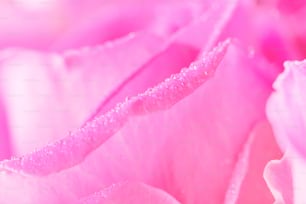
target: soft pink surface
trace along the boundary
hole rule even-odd
[[[272,83],[282,69],[284,60],[305,58],[305,30],[298,20],[306,17],[304,1],[269,0],[259,1],[229,0],[155,1],[145,0],[88,1],[56,0],[35,4],[31,0],[20,2],[0,1],[0,203],[32,204],[45,203],[169,203],[173,204],[234,203],[273,203],[273,197],[280,203],[305,203],[303,192],[305,161],[305,141],[302,137],[305,127],[303,103],[306,99],[303,91],[306,87],[305,62],[289,62],[285,64],[286,70],[275,83],[275,90],[266,108],[269,122],[265,113],[266,102],[272,91]],[[281,153],[274,140],[274,136],[286,154],[281,161],[270,161],[281,158]],[[265,178],[263,174],[266,165]]]
[[[241,186],[240,196],[236,202],[242,204],[246,203],[250,204],[267,203],[273,203],[273,198],[262,176],[266,165],[270,160],[281,158],[282,154],[277,145],[271,128],[268,121],[264,120],[257,124],[253,129],[250,136],[249,149],[249,158],[248,156],[249,167],[248,171]]]
[[[144,33],[139,33],[124,38],[110,44],[87,49],[66,51],[63,55],[53,54],[47,54],[25,50],[7,50],[0,53],[0,58],[4,58],[0,63],[2,101],[6,108],[6,116],[10,130],[10,138],[12,153],[16,155],[27,153],[65,135],[68,131],[81,126],[102,100],[117,86],[130,75],[140,66],[157,53],[161,49],[163,41],[155,36]],[[130,52],[136,54],[129,57],[125,55]]]
[[[306,111],[305,107],[306,95],[305,91],[306,87],[306,61],[289,61],[285,63],[285,70],[278,78],[274,84],[275,92],[272,94],[267,106],[267,114],[273,127],[276,137],[280,145],[284,151],[294,149],[292,150],[296,151],[301,154],[301,156],[306,158],[306,151],[305,147],[306,143],[304,136],[306,132]]]
[[[17,190],[20,182],[35,186],[25,188],[32,192],[38,189],[37,185],[47,186],[43,197],[39,196],[35,199],[40,202],[49,197],[59,202],[75,200],[115,183],[127,180],[142,181],[165,190],[183,203],[224,202],[230,184],[234,177],[244,177],[244,173],[237,173],[238,165],[242,168],[248,169],[248,164],[237,160],[237,156],[241,151],[252,127],[256,122],[264,117],[264,103],[270,91],[269,86],[270,82],[261,77],[261,71],[257,67],[258,61],[246,55],[236,45],[231,45],[224,60],[211,80],[191,95],[168,110],[160,112],[160,110],[167,109],[198,87],[218,64],[225,52],[227,42],[199,61],[194,63],[187,69],[167,80],[155,88],[130,99],[105,115],[99,117],[62,140],[29,155],[9,161],[2,162],[2,168],[33,175],[34,177],[22,178],[9,171],[3,174],[1,184],[4,189],[11,187]],[[122,129],[106,142],[104,142],[110,135],[115,133],[125,122],[128,116],[130,119]],[[87,154],[97,147],[100,143],[104,144],[83,160]],[[238,104],[245,104],[240,107],[238,112],[234,107]],[[34,175],[50,175],[38,178]],[[249,92],[249,86],[255,91]],[[230,193],[239,194],[239,190]],[[129,117],[136,114],[141,116]],[[222,167],[222,174],[218,171]],[[203,195],[203,188],[207,195]],[[219,117],[224,114],[228,117]],[[49,192],[48,188],[54,189]],[[2,193],[8,194],[7,190]]]
[[[281,161],[272,161],[266,166],[265,178],[272,191],[277,203],[305,203],[306,201],[305,193],[306,171],[306,163],[305,138],[306,128],[305,124],[306,118],[306,111],[305,106],[306,96],[305,92],[306,86],[306,61],[289,61],[285,63],[285,70],[277,79],[274,84],[275,91],[271,96],[268,102],[267,109],[267,114],[274,130],[275,135],[278,142],[283,151],[286,153]]]

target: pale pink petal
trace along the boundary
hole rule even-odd
[[[285,70],[278,78],[274,84],[275,92],[271,96],[268,102],[267,107],[267,114],[272,126],[278,142],[281,147],[284,151],[288,149],[293,149],[302,155],[302,157],[306,158],[306,141],[304,136],[306,132],[306,111],[305,106],[306,96],[305,92],[306,86],[306,61],[294,61],[290,62],[285,62]]]
[[[171,36],[167,43],[165,49],[152,59],[135,73],[121,84],[106,100],[101,103],[91,118],[100,113],[107,111],[117,103],[124,100],[125,98],[142,92],[148,88],[153,86],[165,79],[168,76],[179,71],[183,67],[187,66],[195,57],[200,56],[199,51],[205,54],[207,52],[217,43],[221,31],[230,19],[232,12],[236,5],[236,0],[232,0],[226,3],[219,2],[215,4],[208,6],[207,12],[202,13],[200,16]]]
[[[272,161],[266,166],[265,173],[265,177],[266,181],[272,192],[275,198],[275,203],[283,203],[287,204],[306,203],[306,198],[305,194],[306,186],[305,188],[306,178],[306,163],[304,158],[292,151],[287,151],[284,156],[280,161]]]
[[[264,176],[265,179],[275,199],[275,204],[291,204],[295,203],[294,200],[293,192],[294,188],[293,189],[292,172],[290,166],[290,165],[286,159],[282,159],[281,161],[272,161],[268,163],[265,169]]]
[[[82,200],[80,203],[83,204],[145,204],[180,204],[176,200],[162,190],[140,183],[130,183],[126,182],[128,183],[115,184]]]
[[[305,106],[306,96],[305,92],[306,84],[306,61],[293,61],[289,62],[285,62],[285,71],[278,78],[274,84],[275,91],[269,99],[267,107],[267,114],[272,126],[278,142],[283,151],[287,153],[281,161],[272,161],[266,168],[265,178],[277,202],[282,203],[305,203],[306,201],[304,182],[306,182],[306,164],[305,137],[304,137],[306,129],[305,123],[306,119],[306,111]]]
[[[101,166],[97,165],[90,169],[86,170],[87,175],[95,175],[102,178],[106,186],[123,178],[127,178],[144,181],[159,186],[176,197],[181,203],[223,202],[236,162],[236,158],[247,138],[249,131],[258,119],[264,116],[264,104],[270,90],[271,81],[265,81],[256,66],[258,61],[250,59],[235,48],[231,47],[231,51],[213,79],[197,90],[194,94],[180,102],[168,111],[153,114],[146,117],[137,117],[130,121],[122,130],[86,159],[86,162],[81,165],[83,169],[91,163],[95,165],[97,157]],[[150,112],[151,108],[155,107],[156,102],[143,99],[146,106],[137,112]],[[238,112],[233,108],[243,103]],[[239,65],[230,59],[240,59]],[[105,169],[105,165],[115,167],[110,169]],[[220,174],[219,168],[222,168],[222,174]],[[253,91],[248,91],[251,86]],[[261,66],[267,67],[267,63]],[[131,167],[126,170],[126,166]]]
[[[55,172],[79,163],[90,153],[121,128],[130,116],[139,115],[169,108],[183,98],[190,94],[210,77],[224,57],[229,41],[228,40],[216,47],[212,52],[208,53],[205,58],[190,65],[189,69],[184,69],[179,73],[172,76],[152,89],[149,89],[143,93],[129,99],[122,103],[117,104],[113,109],[109,110],[106,114],[100,115],[86,123],[84,126],[71,133],[66,137],[60,140],[50,144],[32,153],[18,158],[14,158],[3,162],[4,167],[10,167],[22,170],[26,173],[41,174],[43,175]]]
[[[129,117],[165,109],[170,107],[177,102],[191,93],[204,82],[209,78],[216,67],[222,60],[225,54],[228,43],[227,41],[219,46],[205,57],[180,73],[173,76],[156,87],[128,100],[116,108],[88,123],[82,128],[76,131],[71,135],[32,154],[19,158],[2,162],[1,167],[3,171],[8,173],[12,171],[21,173],[32,174],[33,176],[46,175],[40,178],[44,184],[55,188],[53,192],[54,196],[64,196],[67,189],[75,197],[79,198],[85,196],[108,186],[114,183],[123,181],[129,179],[136,180],[137,177],[143,181],[149,178],[153,179],[159,185],[165,186],[166,180],[155,177],[161,173],[169,174],[163,170],[171,170],[167,168],[166,156],[160,157],[153,153],[160,148],[165,140],[161,138],[152,138],[148,133],[154,133],[150,131],[144,135],[140,132],[135,135],[131,132],[123,135],[131,138],[126,138],[128,143],[116,142],[123,139],[121,133],[117,133],[113,141],[112,139],[105,143],[95,151],[96,148],[118,130]],[[134,123],[138,123],[142,116],[133,117],[133,123],[128,122],[127,127],[122,131],[130,130],[130,125]],[[136,157],[141,155],[133,154],[140,150],[139,147],[144,151],[140,154],[147,158],[144,160]],[[155,166],[157,163],[153,160],[152,155],[157,160],[161,159],[161,166]],[[70,169],[63,169],[82,162],[82,163]],[[147,130],[150,126],[142,128],[138,128],[134,130]],[[0,182],[4,185],[11,179],[7,179]],[[61,179],[61,185],[59,189],[55,189],[58,184]],[[145,147],[139,144],[146,144],[150,146]],[[155,119],[152,125],[157,123]],[[62,170],[58,175],[56,172]],[[152,141],[151,145],[148,139]],[[142,165],[144,161],[148,162]],[[135,137],[139,137],[137,141]]]
[[[180,102],[168,111],[157,113],[143,117],[134,118],[116,135],[108,141],[92,155],[88,157],[82,168],[90,163],[94,164],[97,156],[102,166],[96,165],[90,170],[86,171],[88,175],[102,176],[107,186],[114,181],[119,181],[123,178],[140,179],[162,188],[173,195],[182,203],[190,203],[223,202],[236,162],[236,158],[248,136],[248,132],[259,118],[264,117],[264,104],[270,90],[271,81],[265,81],[256,66],[257,62],[253,61],[247,57],[235,48],[231,47],[230,52],[213,79],[197,90],[194,94]],[[137,112],[150,112],[151,108],[155,106],[156,102],[142,99],[147,105]],[[239,65],[230,59],[240,59]],[[239,111],[235,110],[236,104],[241,104]],[[102,168],[106,166],[113,166],[114,168],[108,169]],[[222,168],[222,174],[220,174],[219,168]],[[251,86],[253,91],[248,91]],[[130,169],[124,169],[127,165]]]
[[[187,69],[167,80],[157,87],[129,100],[105,115],[88,124],[83,128],[61,141],[20,159],[2,162],[3,168],[39,175],[44,175],[52,173],[80,162],[86,155],[104,141],[103,145],[87,156],[85,160],[78,165],[59,174],[52,174],[48,176],[50,185],[56,185],[58,180],[78,197],[82,196],[126,179],[140,181],[159,187],[172,195],[182,203],[192,203],[223,202],[237,163],[237,157],[246,141],[250,130],[257,121],[264,117],[264,103],[270,91],[271,79],[264,78],[263,73],[256,66],[269,66],[264,63],[259,63],[259,59],[246,56],[237,46],[231,46],[228,54],[213,78],[195,92],[166,111],[159,111],[168,108],[182,98],[203,80],[201,76],[205,77],[205,70],[211,66],[216,66],[224,53],[220,48],[210,54],[208,58],[201,63],[197,62]],[[127,118],[127,114],[140,115],[130,119],[121,130],[106,142],[105,140],[119,129]],[[234,108],[238,103],[242,104],[238,111]],[[87,188],[75,188],[76,183]],[[202,67],[199,73],[198,66]]]
[[[141,63],[135,62],[145,62],[148,58],[141,57],[146,54],[146,50],[137,47],[127,51],[135,53],[128,58],[122,55],[128,48],[123,49],[123,51],[116,55],[114,54],[107,56],[108,49],[122,49],[121,47],[108,48],[105,52],[99,51],[100,47],[86,51],[86,48],[80,51],[72,51],[64,53],[64,61],[65,65],[59,65],[53,63],[62,63],[60,55],[58,60],[44,55],[32,56],[40,62],[34,65],[34,62],[19,62],[24,63],[32,64],[31,69],[43,67],[42,76],[45,80],[41,80],[50,87],[39,86],[41,92],[49,92],[54,95],[58,94],[58,88],[61,96],[52,97],[57,107],[55,112],[51,113],[50,117],[57,115],[54,119],[47,121],[54,121],[59,125],[46,123],[40,120],[40,116],[47,113],[49,110],[41,111],[42,107],[37,102],[29,102],[31,107],[25,107],[27,103],[23,103],[18,108],[10,101],[6,102],[14,112],[13,117],[21,112],[25,113],[26,119],[19,116],[11,122],[13,131],[17,131],[17,138],[13,132],[13,143],[15,143],[15,150],[17,154],[28,152],[56,138],[60,137],[61,132],[65,132],[80,125],[86,114],[92,112],[95,103],[103,100],[100,106],[89,119],[104,110],[108,110],[115,103],[124,100],[125,97],[134,95],[143,91],[147,88],[153,86],[171,74],[177,72],[180,68],[188,65],[188,63],[196,57],[201,47],[200,44],[206,44],[206,50],[215,43],[219,32],[222,28],[229,17],[234,4],[233,3],[220,6],[212,9],[208,15],[204,14],[199,20],[188,26],[172,38],[166,48],[151,60],[148,64],[141,68],[136,72],[131,68],[138,68]],[[144,37],[139,40],[149,51],[150,56],[163,44],[157,43],[158,39],[150,39],[145,42],[148,37]],[[57,84],[45,74],[45,62],[53,69],[63,70],[68,69],[67,74],[56,71],[53,75]],[[10,70],[3,76],[8,79],[12,79],[13,72],[17,70],[15,65],[18,61],[18,58],[10,58],[13,65],[8,66],[5,71]],[[77,110],[79,116],[81,113],[82,117],[68,120],[70,124],[66,124],[64,131],[60,130],[54,126],[61,126],[61,120],[66,121],[66,115],[71,118]],[[199,38],[193,38],[194,42],[189,40],[186,45],[177,44],[185,41],[190,33],[199,35],[205,31],[206,35],[199,43]],[[82,113],[79,107],[88,105],[82,103],[82,90],[84,90],[85,100],[90,101],[90,109],[82,108]],[[96,69],[95,72],[89,72],[83,68],[81,72],[76,71],[82,67],[99,67],[104,66],[107,68]],[[30,101],[38,97],[28,94],[29,89],[21,91],[25,98],[29,98]],[[46,135],[45,140],[36,140],[37,130]],[[12,92],[11,88],[16,89],[16,79],[14,79],[13,84],[7,84],[8,88],[7,92]],[[26,140],[18,139],[21,135],[26,135],[33,135],[34,141],[27,137]],[[79,91],[74,95],[76,84],[79,79],[81,82]],[[106,90],[104,95],[97,87],[102,87],[107,90],[113,89],[108,94]],[[70,99],[66,99],[67,94],[75,99],[73,105],[69,104]],[[25,68],[28,78],[32,78],[30,68]],[[39,101],[42,101],[42,106],[48,107],[49,105],[40,97]],[[128,63],[128,68],[122,67],[122,63]],[[101,58],[102,62],[94,60],[97,57]],[[105,47],[113,47],[108,42]],[[104,82],[98,79],[103,78],[108,80]],[[211,24],[206,23],[211,20],[215,22]],[[30,115],[34,115],[34,118],[26,118]],[[68,88],[64,86],[68,86],[69,91],[60,89]],[[20,102],[18,97],[13,96],[16,100]],[[32,80],[30,79],[24,83],[27,84]],[[63,81],[66,83],[59,83],[56,81]],[[82,87],[85,80],[86,87]],[[15,69],[7,68],[12,66],[15,67]],[[126,62],[122,61],[121,59],[129,60]],[[130,74],[130,78],[125,78]],[[115,77],[120,75],[120,79]],[[117,94],[119,89],[121,94]],[[29,131],[24,131],[24,129],[29,129]],[[131,85],[126,86],[127,82]],[[42,93],[38,93],[41,97]],[[155,77],[150,77],[154,74]]]
[[[104,100],[113,90],[117,86],[130,75],[161,49],[163,41],[155,36],[144,33],[138,33],[108,44],[88,49],[74,50],[66,52],[62,55],[40,53],[32,51],[22,50],[11,50],[1,52],[3,59],[0,64],[2,101],[5,108],[5,114],[8,121],[6,122],[10,130],[12,146],[14,155],[18,155],[29,152],[65,135],[68,131],[81,126],[102,100]],[[131,56],[127,53],[135,53]]]
[[[273,202],[273,198],[264,180],[263,176],[264,168],[270,160],[277,159],[281,157],[281,153],[277,145],[271,128],[267,121],[263,121],[258,123],[252,131],[249,139],[248,148],[248,156],[245,163],[249,164],[248,165],[248,170],[240,185],[240,191],[237,191],[237,201],[232,203],[242,204],[246,203],[251,204],[259,204],[257,203],[266,204],[270,204]],[[229,193],[234,193],[230,191]],[[232,184],[235,186],[235,183]]]
[[[27,53],[19,54],[24,60],[19,57],[11,57],[6,60],[3,76],[9,83],[5,83],[5,94],[9,95],[6,102],[13,117],[10,122],[13,133],[13,141],[16,154],[28,152],[59,137],[64,133],[80,125],[94,108],[95,112],[89,119],[104,110],[108,110],[113,105],[128,96],[132,96],[143,91],[161,81],[170,74],[178,72],[180,68],[188,65],[198,55],[200,42],[195,39],[197,46],[189,40],[188,46],[177,43],[185,42],[188,33],[192,32],[198,34],[206,30],[207,35],[201,42],[210,45],[214,44],[226,20],[230,14],[233,4],[219,6],[206,15],[206,20],[200,20],[185,28],[179,34],[174,36],[163,50],[137,71],[134,71],[158,50],[163,45],[160,40],[153,37],[140,35],[128,37],[115,45],[108,43],[102,48],[85,48],[80,51],[65,52],[63,60],[61,56],[45,55],[33,53],[28,55]],[[49,112],[49,103],[54,103],[55,110],[49,116],[52,120],[41,120],[41,116]],[[44,83],[39,86],[39,93],[30,94],[33,87],[29,85],[35,80]],[[17,89],[28,101],[20,104],[21,100],[11,89]],[[53,101],[46,103],[44,99],[47,92],[55,97],[50,97]],[[214,20],[216,24],[208,24],[204,26],[208,19]],[[52,74],[52,79],[47,71],[51,68],[56,70]],[[66,124],[61,131],[61,120],[71,124]],[[36,138],[37,133],[44,135],[46,139]],[[17,68],[16,63],[27,64],[27,67],[23,66]],[[95,106],[103,99],[103,103],[96,110]],[[12,77],[18,69],[18,80]],[[133,56],[126,57],[126,53],[133,52]],[[32,135],[31,139],[20,135]],[[32,76],[35,70],[41,73]],[[78,112],[79,117],[74,117],[74,112]],[[105,93],[96,87],[103,87]],[[19,77],[27,79],[20,82]],[[83,67],[90,67],[90,72]],[[131,48],[123,47],[131,44]],[[36,59],[29,63],[30,58]],[[18,115],[21,111],[25,116]],[[143,44],[143,48],[136,45]],[[50,124],[53,120],[57,124]],[[76,86],[79,89],[76,94]],[[109,51],[118,49],[120,51]],[[97,57],[102,59],[97,61]],[[220,12],[225,9],[224,13]]]

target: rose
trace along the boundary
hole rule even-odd
[[[265,118],[265,102],[271,91],[271,86],[283,60],[299,53],[283,29],[273,25],[274,17],[268,6],[258,6],[253,3],[220,1],[215,5],[203,2],[176,4],[152,3],[148,9],[133,18],[135,4],[122,6],[119,2],[112,5],[125,11],[127,17],[131,16],[126,32],[133,31],[137,33],[105,44],[67,51],[64,49],[86,45],[93,45],[125,34],[118,24],[98,10],[102,14],[88,19],[103,19],[92,26],[73,24],[71,30],[65,34],[58,34],[62,40],[46,45],[46,40],[29,46],[44,49],[65,50],[59,53],[49,53],[18,49],[3,50],[1,56],[2,98],[1,103],[4,135],[0,138],[6,141],[1,149],[1,157],[18,156],[1,162],[0,199],[1,203],[143,203],[251,203],[271,203],[273,199],[262,177],[264,165],[269,161],[281,157],[277,147],[274,143],[271,129]],[[256,31],[250,35],[236,29],[246,25],[256,25]],[[237,37],[241,43],[225,41],[208,53],[216,42],[228,37]],[[99,37],[99,31],[107,29],[112,34]],[[261,19],[259,15],[264,8],[269,18]],[[173,15],[159,15],[170,11],[178,11]],[[283,49],[271,49],[271,43],[278,46]],[[297,32],[293,31],[290,38],[294,39]],[[253,50],[247,50],[245,46],[253,46]],[[192,62],[189,68],[179,71]],[[151,20],[146,21],[147,11]],[[267,33],[266,26],[273,26]],[[105,11],[116,12],[106,7]]]

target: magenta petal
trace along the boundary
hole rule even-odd
[[[71,130],[81,126],[102,100],[104,100],[113,90],[118,85],[159,51],[162,45],[163,41],[153,35],[145,33],[138,33],[101,46],[68,51],[60,55],[56,54],[40,53],[32,51],[22,50],[10,50],[1,52],[0,58],[4,58],[0,63],[2,98],[6,116],[10,132],[13,151],[12,154],[17,155],[27,153],[61,137]],[[135,53],[131,56],[127,53]]]
[[[306,141],[304,136],[306,132],[306,112],[305,108],[306,94],[305,92],[306,88],[306,61],[296,61],[292,62],[285,62],[285,70],[278,78],[274,84],[275,92],[271,96],[268,102],[267,107],[267,114],[269,119],[271,123],[277,139],[280,145],[283,150],[292,150],[296,151],[302,155],[306,160]]]
[[[122,184],[115,184],[99,192],[92,195],[87,198],[82,199],[81,204],[180,204],[176,200],[162,190],[140,183],[124,183]]]

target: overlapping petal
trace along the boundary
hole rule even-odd
[[[13,154],[16,155],[27,153],[65,135],[68,131],[81,126],[88,117],[90,113],[94,112],[99,103],[107,97],[113,90],[117,86],[134,72],[162,48],[163,41],[156,36],[145,33],[138,33],[105,45],[86,49],[66,51],[63,55],[55,54],[48,54],[25,50],[12,50],[2,51],[1,56],[3,59],[0,63],[2,103],[5,108],[3,111],[9,131]],[[135,53],[131,56],[127,53]]]
[[[243,159],[243,154],[239,157],[242,157],[243,163],[247,163],[247,170],[245,176],[240,184],[240,191],[237,190],[237,182],[232,183],[233,189],[230,188],[228,194],[233,194],[237,196],[236,202],[232,202],[230,203],[244,204],[242,203],[255,204],[260,203],[265,204],[269,204],[273,203],[273,198],[271,193],[265,181],[263,176],[265,167],[268,162],[272,160],[278,159],[282,156],[280,149],[276,143],[270,124],[265,120],[260,122],[255,126],[250,134],[249,139],[244,148],[246,153],[247,157]],[[243,165],[238,166],[238,172],[243,169]],[[240,175],[236,176],[241,179]]]
[[[268,102],[267,109],[267,114],[269,119],[271,123],[276,136],[277,140],[284,151],[291,149],[300,153],[302,157],[306,157],[306,153],[305,149],[306,141],[304,136],[306,131],[306,110],[304,104],[306,100],[305,88],[306,88],[306,61],[294,61],[290,62],[285,62],[285,70],[278,78],[274,84],[275,91],[272,95]]]
[[[1,167],[4,171],[1,183],[1,189],[7,189],[7,186],[14,184],[10,178],[14,179],[18,172],[27,174],[31,174],[35,177],[24,176],[24,183],[32,183],[37,180],[42,180],[36,185],[46,185],[52,189],[57,188],[53,191],[49,191],[47,195],[52,195],[58,199],[70,200],[79,198],[95,191],[102,189],[104,185],[115,183],[116,179],[112,176],[106,174],[110,170],[120,181],[134,178],[139,175],[143,182],[147,180],[139,174],[131,173],[131,169],[123,169],[110,164],[106,165],[107,162],[115,162],[130,164],[129,158],[123,158],[117,148],[121,149],[119,145],[112,147],[112,142],[110,148],[116,148],[111,151],[104,152],[104,147],[99,151],[92,152],[100,145],[113,134],[117,132],[126,121],[128,117],[149,112],[171,107],[175,103],[193,92],[199,86],[208,79],[211,74],[223,59],[228,42],[225,43],[221,45],[203,59],[182,72],[172,77],[153,89],[135,97],[120,105],[116,108],[88,123],[83,127],[64,139],[49,145],[38,151],[22,157],[2,162]],[[137,161],[132,168],[138,168],[134,170],[145,172],[145,167],[138,169],[141,161]],[[134,150],[127,148],[128,151],[134,151],[138,149],[133,143],[143,142],[142,140],[136,141],[131,138]],[[117,157],[119,153],[119,158],[112,160],[106,159],[111,155]],[[53,174],[41,179],[34,176]],[[148,165],[154,165],[155,163],[151,163],[149,155],[147,156]],[[4,198],[7,192],[3,190],[0,196]],[[61,188],[56,187],[59,181],[61,181]],[[38,196],[37,200],[45,199]],[[73,165],[77,165],[71,169],[68,168]],[[91,152],[91,156],[85,157]],[[57,171],[65,171],[58,174]],[[9,198],[6,202],[12,202]],[[124,134],[127,136],[133,136],[129,134]],[[152,176],[155,174],[150,174],[146,176]],[[142,134],[137,134],[136,138]],[[155,141],[159,144],[159,139]],[[34,190],[40,188],[36,186]]]
[[[277,70],[260,57],[234,43],[227,51],[228,42],[223,43],[211,52],[206,53],[216,42],[223,30],[224,38],[233,31],[235,37],[241,23],[235,23],[223,29],[238,3],[234,0],[225,3],[221,1],[206,8],[208,1],[177,4],[168,3],[152,3],[141,6],[137,3],[117,5],[112,2],[105,3],[106,8],[95,8],[93,14],[83,12],[78,19],[88,15],[84,21],[61,28],[58,22],[31,46],[58,50],[86,45],[92,45],[123,36],[133,31],[148,30],[153,36],[143,31],[102,47],[88,48],[56,54],[48,54],[22,50],[5,51],[0,57],[2,81],[0,119],[9,130],[0,136],[6,149],[0,150],[0,159],[13,154],[23,156],[0,162],[0,203],[74,203],[86,196],[81,202],[94,203],[129,203],[178,203],[175,199],[182,203],[240,203],[250,202],[249,195],[255,195],[251,185],[261,189],[256,202],[269,203],[271,198],[262,180],[263,165],[279,153],[276,147],[272,145],[271,155],[260,155],[260,150],[264,144],[261,137],[265,136],[273,143],[271,131],[267,126],[256,126],[265,117],[264,110],[266,100],[271,91],[271,84],[275,77]],[[283,31],[278,26],[263,34],[263,19],[252,21],[249,15],[243,14],[249,18],[241,24],[257,24],[259,32],[250,36],[242,36],[244,45],[250,43],[272,62],[278,64],[291,54],[284,40]],[[37,30],[35,37],[39,36],[44,23],[51,21],[47,12],[46,18],[31,25]],[[126,180],[146,183],[123,184],[111,189],[106,188],[115,183],[121,183]],[[66,23],[74,23],[77,9],[73,7]],[[8,44],[18,43],[19,38],[5,34]],[[286,141],[292,140],[292,146],[301,141],[290,137]],[[196,58],[199,58],[187,68],[176,74]],[[238,8],[235,19],[242,20]],[[301,146],[293,148],[304,154]],[[15,199],[16,192],[25,196]],[[166,42],[154,34],[168,38]],[[67,131],[83,126],[67,135]],[[95,1],[90,1],[89,6],[95,5]],[[265,27],[273,25],[269,20]],[[34,147],[38,150],[28,154]],[[29,31],[29,40],[34,35]],[[20,45],[28,46],[25,40]],[[270,49],[272,45],[281,49]],[[255,125],[254,133],[249,134]],[[14,33],[20,28],[13,28]],[[280,128],[273,123],[273,127]]]
[[[285,155],[281,161],[271,161],[266,168],[265,178],[274,196],[277,203],[302,203],[306,202],[304,192],[305,174],[306,164],[305,166],[306,156],[305,147],[306,143],[305,136],[306,128],[305,130],[306,112],[305,106],[306,96],[305,92],[306,84],[306,61],[289,61],[285,63],[285,71],[279,76],[274,85],[275,90],[268,102],[267,109],[267,114],[273,128],[277,140]]]
[[[228,54],[213,78],[191,95],[178,103],[171,109],[159,112],[159,110],[170,107],[178,99],[185,96],[184,91],[191,89],[197,81],[199,72],[193,72],[193,66],[214,66],[218,64],[205,62],[193,64],[188,71],[184,71],[179,75],[174,76],[164,84],[137,97],[131,99],[118,109],[99,119],[77,132],[78,136],[68,137],[62,142],[52,145],[32,154],[22,158],[2,163],[3,167],[36,175],[55,173],[45,177],[47,184],[54,187],[59,179],[62,184],[62,188],[67,189],[78,198],[99,190],[123,180],[141,181],[160,188],[171,194],[182,203],[223,202],[237,161],[237,157],[248,137],[248,133],[256,121],[264,117],[264,103],[270,91],[270,79],[263,78],[258,60],[247,55],[236,46],[231,46]],[[106,138],[102,135],[115,133],[121,126],[125,119],[125,114],[131,114],[130,110],[134,114],[140,115],[131,119],[123,128],[101,146],[97,148]],[[89,149],[98,148],[83,161],[75,158],[89,153],[83,149],[84,145],[89,145]],[[239,102],[245,104],[238,110],[234,108]],[[69,169],[63,169],[75,164],[75,160],[81,163]],[[181,76],[185,76],[187,81],[181,81]],[[215,50],[212,56],[220,52]],[[204,189],[208,196],[203,196]],[[218,170],[222,168],[222,175]],[[251,86],[253,91],[248,91]],[[55,172],[62,169],[61,173]],[[76,189],[75,183],[79,184]],[[99,137],[95,136],[99,133]]]
[[[272,161],[266,166],[265,173],[265,179],[273,194],[275,199],[275,203],[284,203],[288,204],[295,203],[305,203],[306,201],[305,193],[306,171],[306,164],[305,159],[295,152],[291,151],[287,151],[281,160]]]

